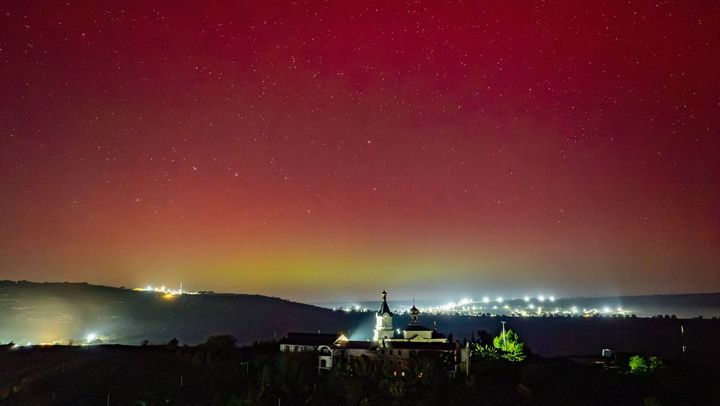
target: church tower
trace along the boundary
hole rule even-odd
[[[414,298],[413,301],[413,305],[411,309],[410,310],[410,324],[413,325],[418,325],[419,323],[419,319],[418,314],[419,316],[419,311],[416,307],[414,303]]]
[[[376,341],[380,341],[387,338],[393,338],[394,334],[393,324],[392,320],[393,314],[390,310],[386,298],[387,294],[385,290],[381,293],[382,299],[380,310],[376,314],[376,327],[375,325],[373,340]]]

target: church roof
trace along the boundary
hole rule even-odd
[[[386,291],[382,291],[382,300],[380,309],[377,313],[378,315],[382,315],[387,314],[393,317],[393,313],[391,312],[387,303],[386,296],[387,295]]]
[[[377,348],[377,343],[373,341],[348,341],[346,342],[339,343],[335,346],[345,349],[361,349],[372,350]]]
[[[380,310],[378,312],[379,315],[388,314],[391,316],[394,314],[391,312],[387,303],[387,301],[383,300],[381,304]]]
[[[301,345],[314,346],[327,345],[329,346],[335,343],[343,334],[312,333],[288,332],[287,335],[280,340],[278,344]]]
[[[406,331],[432,331],[432,329],[431,329],[419,324],[408,324],[405,328]]]
[[[390,349],[408,349],[417,350],[440,351],[453,351],[457,348],[455,343],[427,342],[420,342],[398,341],[384,341],[384,347]]]
[[[445,334],[435,331],[433,331],[432,336],[432,338],[446,338]]]

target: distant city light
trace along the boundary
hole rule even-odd
[[[577,305],[557,306],[550,306],[546,309],[542,307],[543,303],[559,301],[555,295],[539,294],[535,297],[525,296],[508,299],[501,296],[484,296],[478,301],[465,297],[456,302],[451,301],[442,305],[432,306],[419,310],[439,314],[458,314],[472,316],[501,315],[516,317],[543,317],[564,315],[569,316],[595,317],[599,315],[608,315],[629,316],[632,312],[619,307],[600,306],[596,308],[583,308],[581,312]],[[358,305],[351,305],[343,310],[348,311],[359,310]],[[517,306],[520,300],[524,301],[524,306]],[[477,305],[480,301],[484,305]],[[366,308],[361,311],[368,311]]]
[[[161,293],[166,298],[171,298],[166,294],[169,294],[173,296],[180,295],[190,294],[191,295],[199,294],[201,292],[195,292],[187,291],[183,289],[182,283],[181,282],[179,289],[170,289],[165,286],[155,287],[152,285],[148,285],[144,288],[134,288],[133,290],[141,292],[146,292]]]

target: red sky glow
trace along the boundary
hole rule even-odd
[[[176,1],[4,2],[0,10],[0,279],[67,280],[126,286],[181,283],[194,289],[268,294],[300,300],[322,300],[343,297],[373,298],[383,288],[404,296],[431,297],[488,292],[533,293],[538,289],[568,295],[720,291],[720,5],[710,1],[602,2],[415,1],[411,2],[191,2]]]

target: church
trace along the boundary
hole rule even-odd
[[[379,309],[375,314],[375,324],[372,341],[353,341],[341,334],[289,333],[279,341],[281,352],[304,352],[313,351],[318,354],[318,371],[329,370],[339,363],[352,357],[363,357],[392,366],[401,371],[407,367],[410,360],[422,353],[441,357],[447,361],[450,375],[454,375],[458,372],[466,372],[469,367],[469,349],[467,345],[463,347],[459,341],[454,342],[435,328],[429,328],[420,323],[420,311],[413,305],[409,312],[410,320],[405,327],[396,329],[393,321],[394,315],[387,302],[387,292],[383,290]]]

